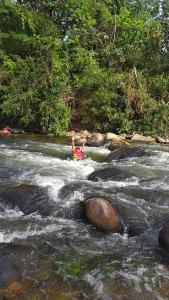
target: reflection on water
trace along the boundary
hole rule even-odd
[[[87,180],[88,174],[107,165],[101,161],[110,152],[104,148],[85,148],[93,159],[79,162],[67,161],[63,157],[72,150],[63,140],[53,140],[37,138],[19,137],[19,138],[0,139],[0,282],[0,299],[37,299],[61,300],[66,299],[119,299],[123,300],[148,299],[168,299],[169,272],[167,255],[161,251],[158,245],[158,232],[169,219],[169,169],[168,165],[169,153],[169,146],[144,146],[153,155],[125,159],[113,162],[111,166],[133,173],[131,177],[120,180],[110,180],[94,182]],[[81,203],[84,199],[93,194],[100,195],[108,198],[120,213],[124,224],[125,230],[123,235],[111,233],[107,234],[99,231],[91,225],[87,224],[81,217]],[[43,213],[48,210],[48,214]]]

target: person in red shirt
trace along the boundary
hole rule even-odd
[[[72,136],[72,156],[73,160],[81,160],[85,158],[86,158],[86,156],[84,150],[84,142],[82,146],[83,147],[75,146],[74,143],[74,139]]]

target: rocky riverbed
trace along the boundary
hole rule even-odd
[[[136,149],[125,153],[118,150],[114,156],[104,145],[99,147],[86,147],[87,153],[93,159],[74,162],[65,160],[65,155],[71,151],[71,147],[63,140],[51,140],[43,138],[23,137],[0,138],[0,270],[0,298],[21,300],[46,299],[52,300],[61,299],[97,299],[101,300],[118,299],[124,300],[147,299],[168,299],[169,270],[168,261],[168,252],[163,250],[158,241],[159,233],[169,220],[169,169],[168,165],[169,153],[169,147],[155,144],[149,145],[141,145]],[[123,231],[104,231],[84,216],[84,202],[91,197],[95,199],[99,197],[107,199],[119,216]]]

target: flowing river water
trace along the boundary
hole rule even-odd
[[[104,147],[86,149],[92,159],[76,162],[64,160],[65,154],[70,152],[71,148],[62,140],[51,141],[41,138],[11,137],[9,138],[0,138],[0,299],[35,300],[76,300],[80,299],[117,300],[142,300],[169,299],[169,262],[168,255],[161,250],[158,244],[158,235],[160,230],[169,219],[169,146],[150,145],[143,146],[149,155],[129,158],[114,161],[110,164],[125,172],[130,171],[134,175],[120,180],[111,180],[92,182],[87,179],[88,175],[97,169],[104,168],[107,164],[102,161],[110,152]],[[123,221],[124,229],[123,234],[101,232],[92,225],[87,223],[81,216],[81,204],[85,198],[92,195],[97,195],[107,197],[119,212]]]

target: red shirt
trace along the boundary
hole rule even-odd
[[[75,154],[79,160],[80,159],[84,158],[85,155],[84,152],[77,148],[73,150],[72,153],[73,157]]]

